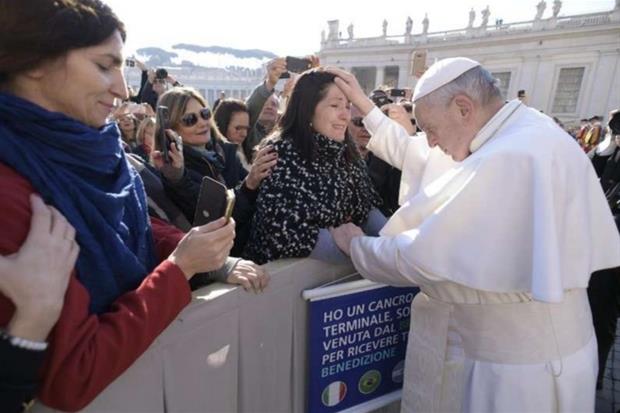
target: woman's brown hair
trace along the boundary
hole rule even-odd
[[[0,83],[8,81],[13,75],[36,68],[43,62],[61,57],[71,50],[98,45],[110,37],[118,29],[124,42],[126,38],[125,27],[108,5],[99,0],[0,0]]]

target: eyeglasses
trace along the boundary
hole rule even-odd
[[[183,126],[187,127],[191,127],[195,125],[198,121],[198,116],[205,120],[210,120],[212,115],[210,108],[203,108],[198,113],[189,113],[185,115],[181,118],[181,122]]]
[[[361,117],[356,117],[351,119],[351,123],[357,127],[364,127],[363,120],[363,118]]]

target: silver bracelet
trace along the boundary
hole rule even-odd
[[[28,350],[37,351],[42,351],[46,350],[48,346],[48,342],[42,342],[30,340],[15,336],[12,335],[3,329],[0,329],[0,339],[8,341],[12,346]]]

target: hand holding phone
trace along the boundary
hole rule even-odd
[[[286,62],[286,66],[287,72],[283,73],[279,78],[289,78],[291,73],[301,73],[311,68],[313,63],[311,59],[303,58],[299,58],[288,56],[285,58]]]
[[[156,114],[156,139],[157,147],[161,152],[165,163],[170,163],[169,149],[170,141],[167,136],[165,131],[169,128],[169,112],[168,107],[164,106],[158,106]]]
[[[222,217],[226,217],[226,223],[230,220],[234,208],[235,200],[235,195],[233,191],[227,188],[220,182],[212,178],[205,176],[202,181],[194,215],[193,226],[201,226],[218,219]]]

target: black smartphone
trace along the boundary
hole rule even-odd
[[[406,90],[404,89],[398,89],[394,88],[389,90],[389,95],[393,97],[405,97],[406,95]]]
[[[165,131],[169,128],[169,112],[168,107],[164,106],[157,106],[156,117],[156,123],[157,127],[156,132],[156,140],[158,149],[162,152],[162,155],[165,163],[170,163],[169,150],[170,141],[167,136]]]
[[[233,212],[235,200],[235,195],[233,191],[229,189],[222,183],[212,178],[205,176],[202,181],[194,215],[193,226],[200,226],[216,220],[222,217],[226,217],[226,222],[228,222]]]
[[[312,63],[310,59],[287,56],[286,61],[287,71],[295,73],[301,73],[311,68],[312,67]]]
[[[285,72],[280,75],[280,79],[286,79],[290,78],[290,73],[301,73],[308,69],[312,68],[312,63],[310,59],[306,59],[298,58],[290,56],[286,56],[285,61],[286,59],[287,72]]]

